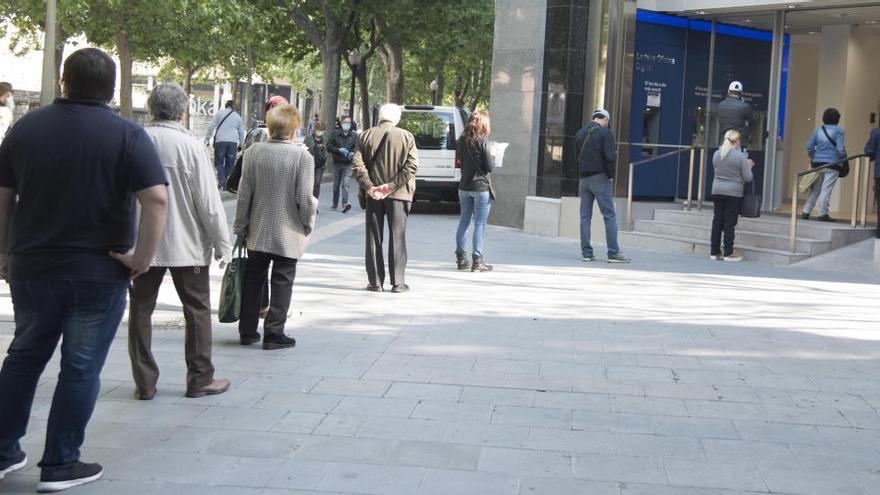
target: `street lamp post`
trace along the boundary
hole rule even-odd
[[[438,81],[435,79],[430,82],[429,86],[431,91],[431,96],[432,94],[431,101],[432,105],[437,105],[437,92],[439,88]]]
[[[354,49],[348,54],[348,60],[351,71],[351,84],[349,106],[349,116],[354,122],[354,107],[355,95],[356,73],[359,66],[362,60],[362,56],[358,50]]]

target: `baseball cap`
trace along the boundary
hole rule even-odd
[[[608,111],[604,109],[598,109],[593,112],[593,117],[594,119],[600,117],[610,120],[610,115]]]
[[[743,86],[741,82],[737,81],[733,81],[729,86],[728,91],[732,91],[741,92],[743,91]]]

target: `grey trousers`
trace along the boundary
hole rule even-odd
[[[383,250],[384,225],[387,218],[389,236],[388,255],[388,263],[392,285],[399,285],[405,283],[405,270],[407,262],[407,253],[405,236],[407,219],[411,206],[411,201],[388,199],[377,201],[368,196],[366,206],[366,240],[365,263],[369,284],[375,286],[384,286],[385,273]]]
[[[130,301],[129,305],[128,344],[134,382],[139,391],[149,393],[155,391],[159,375],[159,369],[151,351],[152,324],[151,317],[155,307],[160,287],[166,271],[170,270],[175,288],[183,306],[185,325],[185,360],[187,368],[187,390],[197,390],[213,382],[214,368],[211,358],[212,348],[212,330],[209,275],[209,266],[199,267],[153,267],[147,272],[135,278],[129,291]]]

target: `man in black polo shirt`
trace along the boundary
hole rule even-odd
[[[25,466],[27,459],[18,442],[24,436],[39,378],[62,338],[60,371],[49,416],[38,492],[58,491],[99,479],[103,472],[101,465],[81,463],[79,450],[98,395],[100,372],[123,314],[129,280],[148,270],[165,224],[167,197],[165,174],[152,143],[141,127],[114,114],[107,104],[113,97],[116,66],[108,54],[88,47],[75,52],[64,62],[63,81],[65,97],[20,119],[0,146],[0,272],[9,283],[15,315],[15,333],[0,373],[0,477]],[[135,197],[141,206],[140,220],[135,234]]]

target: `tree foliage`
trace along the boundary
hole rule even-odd
[[[90,43],[114,50],[120,58],[120,104],[123,114],[131,115],[131,68],[134,60],[162,64],[165,72],[177,73],[186,87],[194,77],[210,77],[216,80],[241,81],[253,74],[286,79],[299,90],[312,90],[321,97],[324,121],[335,118],[340,97],[349,89],[340,85],[347,78],[347,54],[356,48],[365,57],[356,74],[363,108],[372,102],[425,103],[431,101],[430,81],[438,81],[438,102],[473,107],[487,104],[491,70],[494,0],[447,0],[427,3],[422,0],[58,0],[58,57],[65,41],[84,35]],[[4,16],[0,21],[0,35],[11,34],[10,50],[18,54],[41,47],[45,18],[45,0],[7,0]]]

